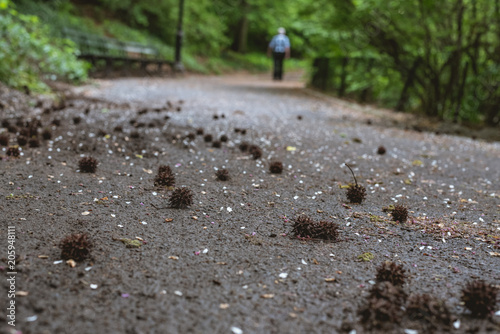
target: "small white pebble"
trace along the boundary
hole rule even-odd
[[[243,334],[243,332],[240,328],[236,327],[235,328],[234,326],[230,328],[233,334]]]
[[[32,315],[34,316],[27,317],[26,320],[28,322],[32,322],[36,321],[38,317],[36,316],[38,315]]]
[[[97,289],[98,287],[98,285],[96,284],[90,284],[90,288],[93,289]]]

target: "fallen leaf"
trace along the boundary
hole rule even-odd
[[[143,171],[149,174],[152,174],[154,172],[150,169],[147,169],[143,168]]]
[[[20,297],[28,296],[29,292],[27,291],[16,291],[15,294],[17,296],[22,296]]]
[[[38,258],[43,259],[47,259],[50,257],[47,255],[39,255]]]
[[[70,259],[71,260],[67,260],[66,263],[72,268],[74,268],[76,266],[76,262],[74,260]]]
[[[168,258],[173,260],[177,260],[180,258],[176,256],[170,256]]]
[[[165,222],[171,222],[174,220],[171,218],[167,218],[166,217]]]
[[[225,309],[229,308],[229,304],[225,303],[223,303],[219,305],[220,309]]]
[[[86,212],[82,212],[81,215],[85,215],[83,216],[88,215],[91,213],[88,211],[84,211]]]
[[[489,253],[491,256],[500,257],[500,253],[496,252],[489,252]]]
[[[366,252],[356,257],[361,261],[368,262],[374,259],[374,255],[370,252]]]
[[[267,299],[271,299],[274,298],[274,294],[264,294],[260,296],[262,297],[261,298]]]
[[[325,278],[325,282],[334,282],[336,279],[332,277],[333,278]]]
[[[137,240],[128,239],[126,238],[121,238],[123,239],[118,239],[125,244],[127,248],[140,248],[142,245],[141,241]]]
[[[291,146],[287,146],[286,149],[288,151],[296,151],[296,147]]]

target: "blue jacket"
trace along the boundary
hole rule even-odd
[[[274,36],[269,44],[269,48],[274,52],[279,53],[285,53],[286,48],[290,48],[290,43],[289,39],[286,35],[282,34],[279,34]]]

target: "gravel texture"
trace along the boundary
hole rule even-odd
[[[2,315],[0,325],[8,333],[264,333],[395,333],[464,332],[499,333],[500,313],[476,320],[459,299],[466,283],[476,279],[500,285],[500,143],[413,130],[408,116],[344,102],[304,88],[297,81],[271,82],[261,76],[245,76],[99,80],[88,86],[72,88],[61,103],[0,89],[0,118],[23,128],[27,121],[38,119],[40,147],[23,146],[19,158],[7,157],[7,147],[0,147],[1,270],[7,277],[7,226],[15,226],[16,328]],[[388,260],[405,269],[404,296],[427,294],[443,301],[451,316],[433,316],[428,319],[451,319],[452,327],[407,315],[405,303],[386,321],[361,322],[360,309],[372,319],[378,315],[368,310],[378,302],[368,299],[379,267]],[[339,225],[337,241],[293,237],[293,220],[303,214],[315,221],[330,221]],[[168,207],[174,187],[154,187],[159,165],[171,166],[176,188],[186,187],[193,192],[192,204],[183,210]],[[61,262],[60,240],[74,233],[86,233],[93,246],[89,258],[79,262]],[[366,199],[360,204],[347,203],[347,185],[355,183],[345,163],[352,167],[358,183],[366,188]],[[409,208],[406,223],[393,222],[390,210],[397,203]],[[90,156],[98,161],[95,173],[79,172],[79,160]],[[241,143],[258,146],[263,152],[259,159],[239,149]],[[229,139],[218,148],[203,139],[205,134]],[[283,162],[282,174],[270,173],[270,162]],[[2,279],[2,305],[7,305],[8,280]],[[217,180],[216,171],[226,168],[230,177],[225,181]],[[1,127],[0,134],[8,134],[11,147],[18,136]],[[42,130],[51,130],[52,139],[42,139]],[[435,309],[444,310],[433,298]]]

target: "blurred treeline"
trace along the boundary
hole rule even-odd
[[[401,110],[417,112],[441,119],[483,121],[489,124],[500,124],[500,0],[220,0],[184,0],[184,42],[183,61],[190,70],[216,72],[228,64],[249,63],[262,70],[269,69],[269,62],[265,57],[266,45],[279,26],[285,27],[292,43],[292,57],[308,61],[313,84],[342,96]],[[38,16],[55,30],[68,26],[121,39],[153,44],[159,48],[164,56],[172,58],[180,0],[17,0],[16,4],[19,12]]]

